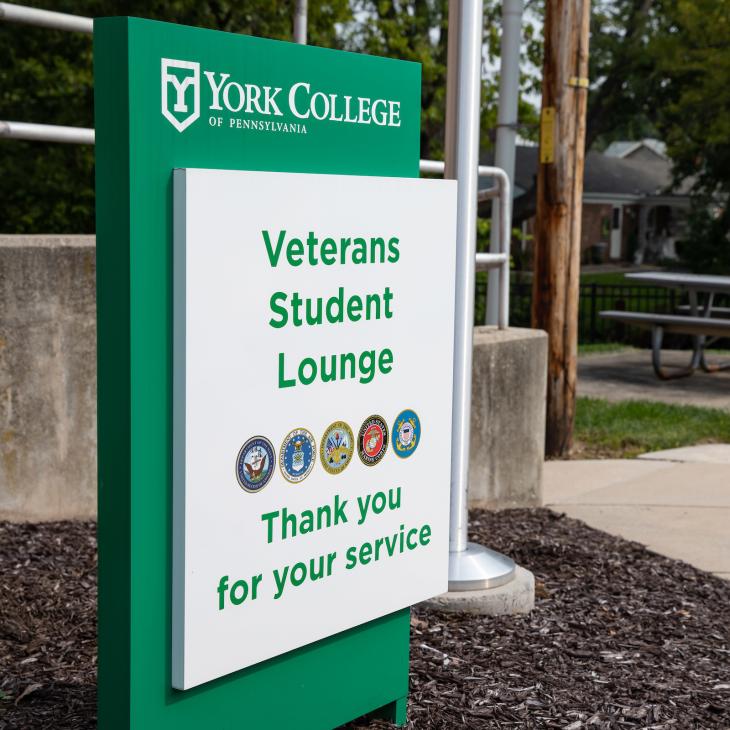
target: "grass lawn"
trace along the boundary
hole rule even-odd
[[[627,273],[637,272],[637,269],[631,269],[627,268],[625,271],[585,272],[580,272],[580,284],[589,284],[593,283],[603,285],[610,285],[635,286],[639,282],[633,282],[624,275]],[[532,282],[532,271],[513,271],[511,273],[511,280],[513,283],[518,282]]]
[[[594,283],[602,285],[635,285],[637,283],[625,278],[625,272],[617,271],[612,272],[592,273],[580,273],[580,284],[589,284]]]
[[[730,443],[730,411],[692,406],[683,406],[644,401],[631,401],[609,402],[601,399],[587,398],[577,398],[574,438],[575,438],[575,455],[579,458],[632,458],[642,453],[703,443]]]

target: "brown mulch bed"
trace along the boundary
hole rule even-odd
[[[509,554],[535,573],[538,582],[536,610],[528,617],[486,618],[448,615],[416,607],[412,620],[412,670],[408,728],[469,728],[730,728],[730,583],[545,510],[512,510],[500,513],[474,512],[473,538]],[[0,522],[0,728],[91,728],[95,726],[95,524],[67,523],[19,526]],[[352,723],[351,728],[389,728],[388,722]]]
[[[60,522],[35,525],[0,523],[0,688],[0,728],[88,728],[96,725],[96,523]]]

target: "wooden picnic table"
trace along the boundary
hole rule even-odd
[[[705,357],[705,346],[719,337],[730,337],[730,319],[724,318],[730,314],[730,309],[714,307],[715,294],[730,294],[730,276],[702,275],[677,272],[650,271],[625,274],[626,278],[633,281],[671,288],[687,290],[689,301],[689,315],[615,311],[600,312],[602,317],[652,329],[652,361],[656,374],[664,380],[691,375],[698,366],[708,373],[730,368],[730,364],[708,364]],[[661,364],[661,345],[665,331],[693,335],[693,351],[689,367],[670,373]],[[705,301],[700,302],[701,295]]]

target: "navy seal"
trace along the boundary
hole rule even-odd
[[[275,459],[273,446],[269,440],[262,436],[256,436],[247,440],[239,451],[236,462],[236,474],[238,482],[242,489],[250,493],[260,492],[269,482],[274,472],[274,463]]]

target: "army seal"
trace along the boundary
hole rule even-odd
[[[321,440],[320,447],[320,459],[323,467],[330,474],[339,474],[347,467],[351,460],[354,450],[354,440],[352,431],[348,424],[343,421],[336,421],[327,427]]]

